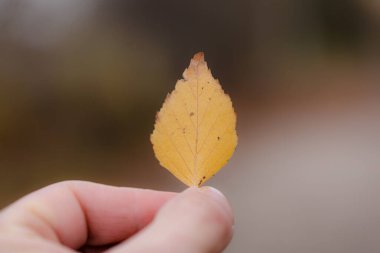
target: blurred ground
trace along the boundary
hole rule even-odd
[[[157,164],[148,138],[153,127],[155,113],[160,107],[167,92],[171,91],[194,53],[204,51],[210,67],[232,98],[238,115],[239,145],[231,162],[208,183],[227,194],[236,212],[235,239],[225,252],[346,252],[379,252],[378,238],[380,234],[380,202],[377,197],[380,192],[380,43],[380,6],[376,1],[302,0],[211,1],[81,0],[0,0],[0,207],[4,206],[26,193],[53,182],[69,179],[81,179],[110,184],[179,191],[185,187]]]

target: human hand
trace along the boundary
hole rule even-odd
[[[129,253],[133,252],[150,253],[156,252],[197,253],[221,252],[232,238],[233,214],[228,202],[221,193],[210,187],[196,188],[190,188],[181,193],[164,192],[122,187],[116,187],[80,181],[67,181],[54,184],[32,193],[24,197],[0,212],[0,253],[27,253],[31,252],[46,253],[104,252],[111,253]]]

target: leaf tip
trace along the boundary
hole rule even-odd
[[[183,74],[184,79],[187,80],[190,78],[195,76],[198,75],[199,70],[197,69],[206,67],[207,70],[207,64],[204,59],[204,52],[199,52],[195,54],[191,60],[188,68],[186,69],[185,70]]]
[[[194,61],[197,63],[202,62],[204,62],[204,52],[199,52],[195,54],[192,59]]]

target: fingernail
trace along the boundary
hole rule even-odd
[[[201,188],[200,189],[208,194],[213,195],[216,197],[214,198],[219,198],[223,200],[224,201],[226,201],[226,198],[225,197],[220,191],[213,187],[207,186]]]

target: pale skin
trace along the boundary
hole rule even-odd
[[[220,192],[210,187],[197,188],[192,187],[180,193],[165,192],[123,187],[115,187],[81,181],[65,181],[48,186],[25,196],[11,205],[0,211],[0,252],[25,253],[68,253],[87,252],[126,253],[161,253],[213,253],[222,252],[232,238],[233,214],[231,208],[226,199]]]

